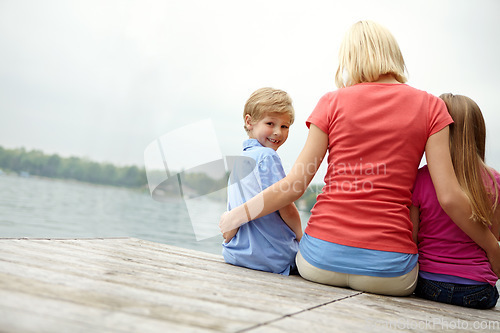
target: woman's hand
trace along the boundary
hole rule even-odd
[[[240,228],[237,228],[230,231],[223,233],[224,242],[227,243],[229,243],[234,236],[235,236],[239,229]]]
[[[220,230],[224,237],[225,240],[227,238],[223,235],[231,230],[233,230],[229,227],[230,221],[230,213],[231,212],[227,211],[223,213],[220,218],[219,225]]]
[[[260,217],[259,214],[262,211],[263,203],[262,193],[258,193],[260,194],[256,195],[257,198],[256,203],[258,204],[249,210],[249,206],[245,203],[226,212],[222,214],[220,219],[219,226],[221,233],[223,234],[238,228],[242,225],[250,221],[255,218]]]
[[[237,230],[240,226],[246,222],[248,222],[248,218],[245,222],[241,217],[239,219],[237,214],[239,209],[241,206],[236,208],[230,211],[227,211],[222,214],[220,219],[219,226],[220,230],[226,240],[225,234],[229,235],[232,231]],[[236,232],[234,232],[234,234],[230,237],[232,238]]]

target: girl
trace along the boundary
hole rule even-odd
[[[414,227],[414,238],[418,241],[420,270],[416,293],[420,297],[440,302],[475,308],[490,308],[495,306],[499,295],[495,284],[498,278],[492,270],[485,252],[452,221],[440,206],[430,177],[428,168],[425,166],[418,171],[412,198],[411,217]],[[484,162],[485,150],[485,124],[480,109],[472,99],[464,96],[449,94],[444,94],[439,97],[443,99],[454,122],[450,129],[450,146],[452,161],[458,181],[470,199],[472,207],[472,223],[481,223],[489,227],[498,240],[499,234],[500,209],[498,209],[500,176],[496,171],[486,166]]]

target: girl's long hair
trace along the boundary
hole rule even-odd
[[[484,161],[485,155],[485,151],[486,131],[485,124],[481,111],[477,104],[471,99],[465,96],[459,95],[454,95],[449,93],[439,96],[445,103],[450,114],[454,121],[450,128],[450,148],[451,156],[456,176],[460,185],[468,197],[471,203],[472,213],[472,219],[481,222],[487,226],[491,225],[491,221],[497,206],[499,194],[499,189],[492,172],[486,165]]]

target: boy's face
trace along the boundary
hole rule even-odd
[[[290,124],[290,116],[285,113],[266,113],[263,118],[254,122],[248,114],[245,119],[247,127],[249,131],[249,137],[253,139],[257,139],[261,145],[276,150],[287,140]]]

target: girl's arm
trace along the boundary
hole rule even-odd
[[[243,205],[236,207],[230,211],[223,214],[220,220],[219,226],[222,233],[232,230],[249,221],[266,215],[292,203],[302,196],[318,169],[326,153],[328,145],[328,135],[313,124],[311,124],[307,140],[293,167],[286,177],[271,186],[248,201]]]
[[[284,222],[286,223],[295,234],[298,241],[300,241],[303,233],[302,228],[300,216],[299,212],[294,203],[292,203],[280,209],[279,208],[279,213]]]
[[[413,225],[413,239],[416,245],[417,244],[418,244],[417,238],[419,226],[420,219],[419,212],[419,208],[413,205],[411,205],[410,208],[410,220],[412,221]]]
[[[428,138],[425,150],[428,167],[436,192],[440,205],[447,214],[457,225],[462,230],[485,251],[496,275],[500,277],[500,247],[493,233],[484,224],[470,220],[472,212],[469,200],[461,188],[455,175],[451,159],[449,147],[449,126],[432,135]]]

